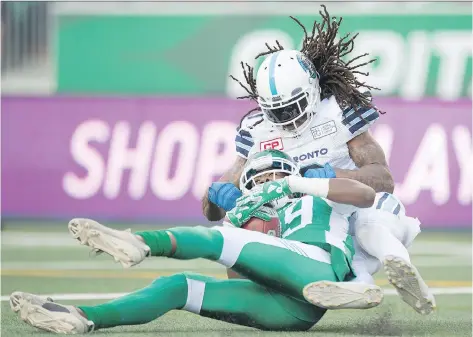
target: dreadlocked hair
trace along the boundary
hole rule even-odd
[[[229,76],[235,81],[246,91],[247,95],[243,96],[237,97],[237,99],[249,99],[257,103],[258,96],[256,86],[256,80],[254,76],[254,68],[249,65],[250,64],[240,62],[243,72],[244,77],[247,85],[244,84],[239,80],[232,75]],[[261,108],[258,106],[249,111],[240,119],[239,126],[240,127],[243,120],[250,114],[255,111],[261,111]]]
[[[336,41],[342,18],[330,17],[325,5],[320,6],[324,9],[319,12],[322,19],[321,23],[314,21],[310,35],[306,28],[297,18],[290,16],[302,29],[304,33],[304,38],[301,51],[314,65],[320,77],[319,82],[321,90],[321,100],[334,96],[337,102],[343,109],[352,108],[360,118],[364,119],[358,111],[361,108],[373,108],[382,113],[372,103],[371,96],[360,92],[358,88],[364,88],[368,90],[381,90],[357,79],[354,74],[369,76],[369,72],[360,72],[359,68],[376,61],[376,59],[371,59],[361,63],[353,64],[370,54],[365,53],[344,62],[343,58],[354,50],[354,41],[359,33],[352,35],[348,33]],[[233,76],[230,77],[239,83],[248,94],[237,99],[249,99],[257,102],[258,95],[256,88],[256,81],[253,75],[253,67],[242,63],[243,71],[247,86]],[[284,49],[277,40],[274,47],[266,43],[267,51],[258,54],[255,59],[265,56]],[[243,116],[242,120],[253,111],[261,111],[256,107]]]

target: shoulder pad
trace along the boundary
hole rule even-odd
[[[368,130],[375,121],[379,118],[379,114],[378,109],[374,106],[370,107],[361,107],[355,110],[353,107],[347,107],[343,108],[342,117],[342,122],[349,130],[353,135],[358,135]],[[372,96],[370,91],[366,91],[362,94],[372,102]]]
[[[237,128],[237,133],[235,139],[236,152],[240,156],[247,159],[251,150],[254,145],[254,140],[251,132],[254,128],[254,127],[263,122],[263,113],[255,113],[247,116],[242,119],[240,124]]]

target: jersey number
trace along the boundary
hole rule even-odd
[[[301,199],[289,207],[285,211],[284,218],[284,222],[288,227],[284,233],[283,237],[287,236],[292,233],[312,223],[313,221],[313,199],[310,197],[301,198]],[[294,209],[299,208],[296,210]]]

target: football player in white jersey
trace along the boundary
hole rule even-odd
[[[341,20],[332,20],[323,5],[322,23],[315,22],[312,35],[308,35],[306,30],[298,20],[293,18],[304,30],[305,36],[301,51],[284,50],[280,44],[257,56],[267,56],[259,68],[255,80],[251,66],[243,67],[247,85],[240,83],[248,93],[246,97],[257,102],[261,113],[244,116],[237,131],[236,142],[237,158],[231,169],[223,175],[219,181],[212,184],[203,200],[203,212],[210,221],[222,220],[226,211],[231,210],[242,193],[237,187],[241,170],[249,156],[256,152],[271,148],[282,150],[292,156],[301,167],[305,178],[350,178],[364,183],[378,192],[377,199],[373,207],[355,212],[352,217],[352,233],[358,246],[356,269],[359,282],[373,283],[371,274],[378,270],[383,262],[390,283],[396,288],[402,299],[419,313],[428,314],[435,308],[435,300],[416,269],[412,264],[406,247],[411,243],[420,230],[418,221],[398,221],[406,215],[402,203],[393,195],[394,183],[382,149],[369,133],[369,128],[379,117],[379,111],[372,102],[370,95],[362,94],[359,88],[378,89],[356,80],[357,68],[373,61],[352,65],[359,57],[344,62],[341,57],[352,51],[355,36],[335,40]],[[346,304],[338,299],[332,303],[325,301],[324,306],[331,309],[344,308]],[[330,284],[316,284],[312,290],[316,294],[317,286],[330,288]],[[344,283],[339,283],[333,291],[350,291],[350,289],[340,289]],[[387,255],[396,257],[388,260]],[[406,226],[401,230],[396,226]]]

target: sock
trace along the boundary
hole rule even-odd
[[[348,282],[353,283],[361,283],[366,284],[375,285],[375,282],[373,277],[368,272],[364,272],[360,273],[357,272],[356,277]]]
[[[135,325],[148,323],[161,316],[171,310],[183,308],[186,304],[187,299],[188,287],[187,281],[184,274],[177,274],[169,277],[162,277],[156,280],[147,287],[127,295],[103,304],[95,306],[79,306],[78,308],[82,310],[90,321],[94,322],[96,329],[108,328],[123,325]]]
[[[150,231],[136,232],[135,234],[142,237],[146,245],[150,247],[150,252],[151,256],[169,256],[172,251],[172,245],[171,240],[168,234],[165,230],[160,230],[158,231]]]
[[[166,230],[138,232],[136,234],[142,237],[145,242],[150,248],[152,256],[171,256],[176,259],[183,259],[183,260],[199,258],[204,258],[215,261],[220,257],[223,246],[223,236],[216,230],[200,226],[194,227],[177,227]],[[176,242],[176,251],[172,255],[172,245],[171,240],[167,232],[171,233],[174,237]]]
[[[370,271],[369,273],[368,262],[372,262],[360,254],[358,250],[353,259],[352,266],[356,276],[356,277],[348,282],[355,282],[369,284],[375,285],[375,282]],[[372,257],[370,257],[371,260],[375,260],[376,264],[381,264],[378,260]]]
[[[359,282],[370,283],[368,282],[371,278],[373,285],[374,281],[372,275],[376,274],[382,267],[382,262],[376,258],[370,255],[361,247],[356,238],[352,236],[355,252],[352,263],[352,266],[356,274],[356,278],[351,281]]]
[[[221,233],[217,230],[200,226],[195,227],[181,227],[173,228],[168,231],[172,233],[176,240],[176,251],[172,258],[187,260],[188,259],[203,258],[214,261],[218,260],[222,253],[224,239]]]

